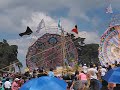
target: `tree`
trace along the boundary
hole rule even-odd
[[[85,39],[86,38],[80,38],[82,37],[75,38],[74,34],[71,34],[67,33],[67,36],[71,37],[72,41],[73,41],[75,46],[76,46],[78,53],[78,61],[79,59],[78,64],[82,64],[87,63],[85,64],[90,65],[92,63],[96,64],[100,64],[98,57],[98,49],[99,45],[97,44],[86,44],[84,43]]]
[[[79,59],[80,57],[81,61],[82,64],[86,63],[88,65],[92,64],[90,63],[95,64],[100,64],[98,57],[98,49],[99,45],[97,44],[85,44],[87,45],[83,46],[81,50],[78,54],[79,54]]]
[[[18,62],[17,55],[18,51],[16,50],[18,50],[18,46],[16,45],[9,45],[7,41],[8,40],[3,39],[3,42],[0,42],[0,69],[3,70],[7,71],[6,70],[8,71],[9,69],[9,65],[14,62]],[[4,67],[8,67],[7,69]],[[3,67],[4,69],[2,69]]]

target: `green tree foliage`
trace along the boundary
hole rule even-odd
[[[95,64],[100,64],[98,57],[98,49],[99,45],[97,44],[87,44],[83,46],[79,52],[79,55],[80,63],[84,64],[85,63],[88,65],[92,64],[90,63]]]
[[[0,69],[3,68],[5,68],[4,70],[9,70],[9,68],[6,68],[5,67],[9,66],[11,63],[18,62],[17,56],[18,50],[17,52],[18,46],[16,45],[9,45],[7,41],[8,40],[3,39],[3,42],[0,42]]]
[[[85,44],[84,42],[85,38],[80,38],[82,37],[75,38],[74,34],[68,34],[67,32],[67,36],[71,37],[72,41],[73,41],[75,46],[76,46],[78,53],[78,59],[79,59],[78,63],[80,64],[84,64],[87,63],[85,64],[90,65],[91,63],[94,64],[100,64],[98,57],[98,49],[99,45],[97,44]]]

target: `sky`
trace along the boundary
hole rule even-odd
[[[119,14],[120,10],[120,4],[119,6],[120,0],[0,0],[0,40],[5,39],[7,40],[9,44],[14,45],[18,45],[18,58],[23,64],[25,67],[25,58],[27,51],[28,47],[33,44],[36,40],[36,38],[31,38],[30,36],[20,37],[19,34],[20,33],[25,31],[27,26],[28,26],[35,32],[39,23],[42,20],[40,19],[44,19],[46,27],[47,26],[56,26],[60,18],[62,26],[66,32],[71,32],[71,31],[74,27],[74,25],[78,24],[79,35],[80,37],[84,37],[86,38],[85,43],[87,44],[94,43],[98,43],[99,45],[100,37],[108,27],[109,23],[110,22],[112,17]],[[110,3],[111,3],[113,10],[113,14],[108,14],[106,13],[106,9]],[[45,30],[43,30],[37,35],[40,36],[44,33],[45,33]],[[53,30],[47,30],[47,32],[50,32],[53,33],[57,31]]]

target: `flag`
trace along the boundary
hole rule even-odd
[[[38,25],[36,32],[39,33],[39,31],[45,27],[45,23],[43,18]]]
[[[72,29],[72,32],[75,32],[77,35],[78,33],[77,25],[76,24],[74,29]]]
[[[29,35],[33,33],[33,32],[27,25],[27,28],[25,32],[19,34],[20,37],[21,35],[21,37],[25,35]]]
[[[60,18],[58,22],[58,27],[61,28],[61,23]]]
[[[106,9],[106,13],[113,13],[113,11],[111,5],[111,3]]]

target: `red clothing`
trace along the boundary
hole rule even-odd
[[[87,80],[87,78],[86,74],[82,73],[80,73],[79,76],[79,80]]]
[[[14,81],[12,84],[12,90],[19,90],[19,85]]]

